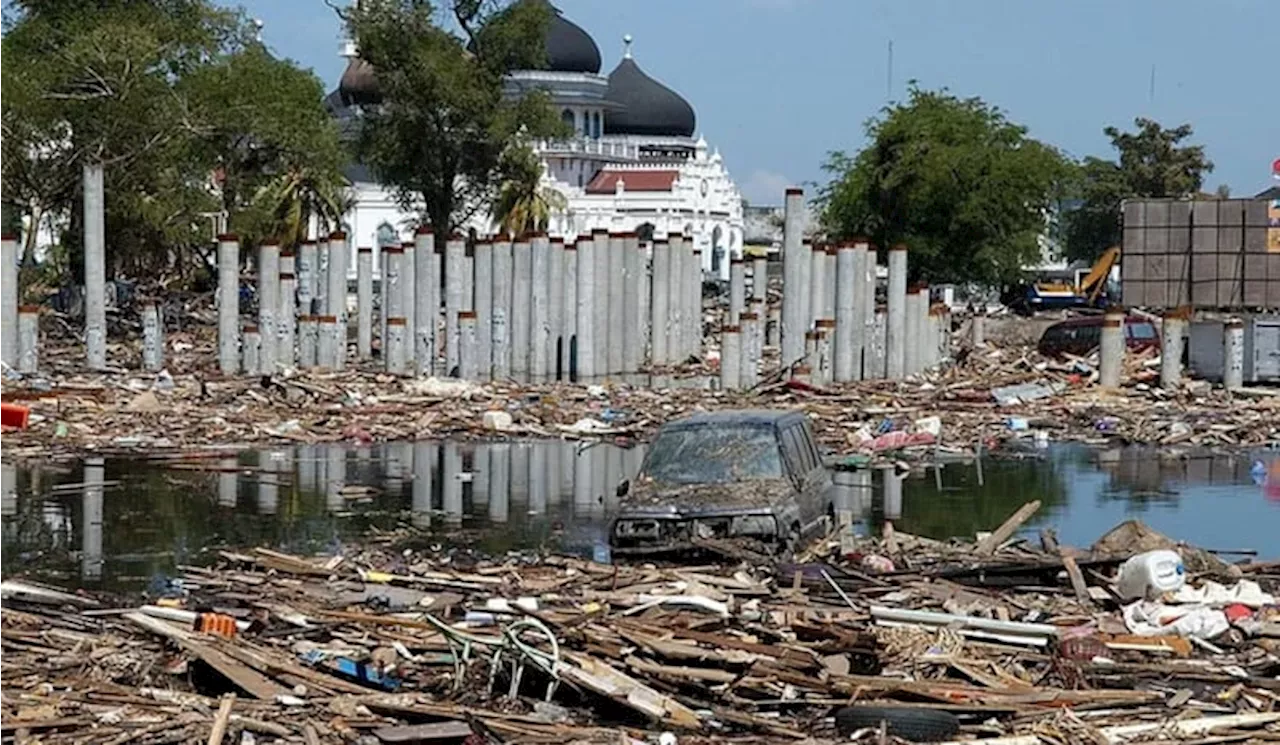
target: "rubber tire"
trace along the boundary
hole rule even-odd
[[[838,731],[844,738],[861,729],[879,727],[882,721],[887,722],[887,734],[917,742],[939,741],[951,738],[959,731],[960,724],[955,715],[945,711],[905,707],[853,706],[839,709],[835,715],[835,724]]]

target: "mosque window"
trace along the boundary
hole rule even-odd
[[[562,111],[562,121],[571,128],[576,130],[575,123],[575,117],[574,112],[570,109],[567,108]]]

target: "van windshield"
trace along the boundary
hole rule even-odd
[[[706,483],[730,483],[749,480],[780,479],[784,476],[778,444],[772,430],[764,427],[723,425],[680,428],[660,432],[650,449],[646,469],[647,475],[660,482],[685,484]]]

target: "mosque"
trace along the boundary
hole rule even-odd
[[[514,71],[505,77],[504,93],[513,98],[538,89],[546,90],[565,123],[572,127],[574,135],[566,140],[532,143],[543,166],[543,184],[563,194],[568,207],[550,220],[549,234],[569,239],[601,229],[617,232],[637,232],[646,242],[679,232],[702,250],[703,270],[711,277],[728,278],[729,258],[742,255],[744,229],[742,198],[720,155],[697,134],[694,107],[677,93],[646,74],[631,54],[631,36],[624,37],[623,57],[608,76],[601,75],[601,51],[590,35],[554,8],[546,39],[547,69]],[[356,203],[345,221],[353,246],[382,246],[410,238],[412,216],[397,207],[392,192],[376,182],[368,169],[356,163],[348,171]],[[348,42],[343,51],[349,62],[336,89],[325,99],[330,111],[345,128],[356,126],[361,106],[376,105],[380,98],[370,66],[358,57],[353,43]],[[492,216],[479,215],[467,224],[480,236],[494,232]]]

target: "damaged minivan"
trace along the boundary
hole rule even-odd
[[[609,533],[614,555],[652,554],[697,549],[699,541],[726,538],[755,538],[781,552],[794,551],[806,537],[823,529],[834,513],[834,488],[804,413],[796,411],[744,410],[697,414],[662,425],[634,482],[619,484],[620,506]]]

